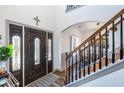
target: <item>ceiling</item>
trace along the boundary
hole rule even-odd
[[[102,22],[92,21],[88,21],[90,22],[82,22],[71,26],[67,29],[64,31],[68,31],[69,29],[69,31],[73,29],[77,29],[75,31],[77,30],[83,33],[86,32],[93,31],[93,32],[98,30],[104,23]]]

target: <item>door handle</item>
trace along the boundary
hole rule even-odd
[[[47,58],[47,53],[45,53],[45,58]]]

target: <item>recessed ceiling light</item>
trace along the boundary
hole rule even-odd
[[[82,28],[82,26],[78,26],[78,28]]]
[[[97,23],[97,25],[100,25],[100,23]]]

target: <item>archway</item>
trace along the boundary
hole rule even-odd
[[[86,21],[88,22],[83,22],[77,23],[73,25],[72,25],[65,29],[62,33],[62,47],[61,52],[63,53],[68,52],[72,50],[72,46],[70,45],[73,45],[72,42],[74,43],[76,42],[73,42],[72,39],[71,41],[72,37],[77,37],[78,41],[77,39],[76,45],[77,44],[76,46],[80,45],[81,43],[89,37],[101,27],[104,23],[105,22],[93,21]]]

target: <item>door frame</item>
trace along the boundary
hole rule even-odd
[[[9,43],[9,37],[10,39],[9,34],[9,24],[14,24],[20,26],[22,26],[23,27],[22,32],[23,33],[22,36],[23,40],[22,45],[23,43],[23,47],[22,51],[23,49],[22,56],[23,60],[22,65],[23,63],[22,70],[23,82],[22,80],[23,84],[24,87],[25,85],[25,67],[24,69],[25,65],[24,62],[25,64],[25,48],[24,50],[25,43],[24,42],[25,38],[24,27],[27,27],[39,30],[45,31],[46,33],[46,42],[47,42],[48,38],[48,33],[52,33],[53,37],[53,39],[52,43],[53,41],[52,46],[53,46],[52,51],[52,60],[53,64],[52,62],[53,66],[52,64],[52,69],[54,69],[54,31],[52,31],[44,29],[34,26],[32,26],[18,22],[7,19],[5,21],[6,38],[4,39],[6,39],[6,43],[4,44],[8,45]],[[46,62],[46,75],[48,72],[48,66],[47,68],[48,64],[48,44],[47,46],[48,43],[46,43],[46,50],[47,55]],[[9,66],[10,66],[9,61],[8,59],[8,66],[7,67],[8,71],[10,71]]]

